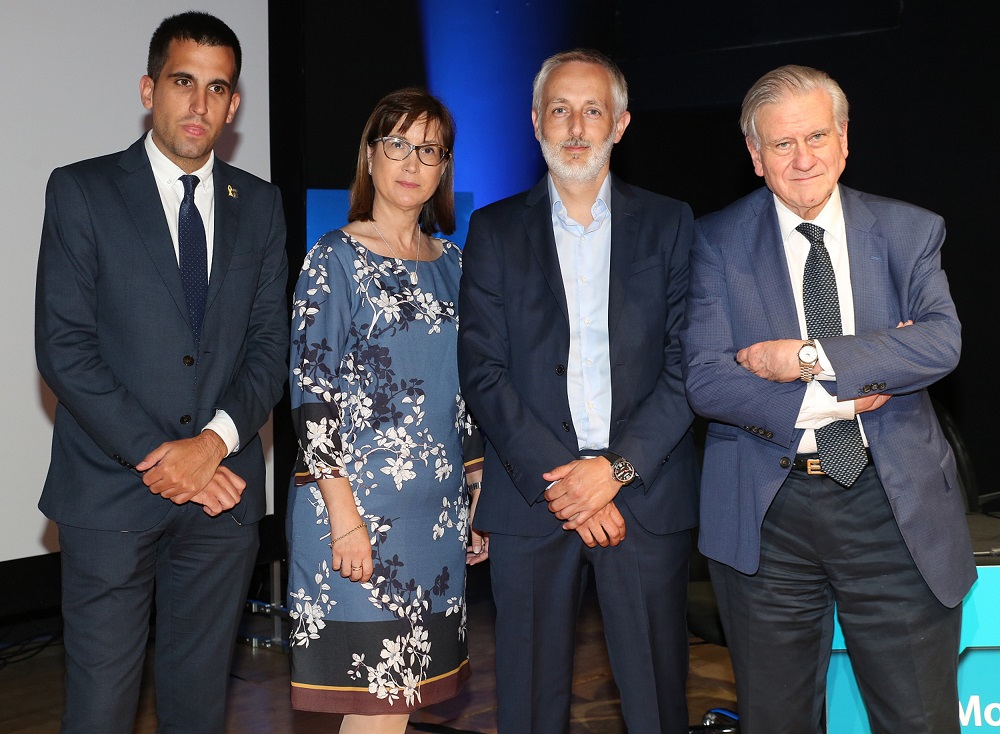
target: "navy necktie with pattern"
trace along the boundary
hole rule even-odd
[[[795,228],[810,241],[810,250],[806,260],[803,281],[803,298],[808,337],[814,339],[838,336],[843,334],[836,279],[829,254],[824,243],[824,229],[804,221]],[[816,430],[815,435],[821,470],[844,487],[850,487],[869,463],[857,419],[836,421]]]
[[[196,345],[200,342],[201,331],[204,315],[208,281],[207,268],[207,241],[203,220],[194,200],[194,193],[199,181],[198,177],[193,175],[180,176],[184,189],[184,195],[180,206],[178,222],[178,240],[180,259],[180,269],[185,298]]]

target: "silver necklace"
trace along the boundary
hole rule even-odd
[[[414,285],[418,283],[418,274],[420,247],[422,238],[420,235],[419,222],[416,226],[417,243],[414,272],[410,273],[411,277],[411,281]],[[395,259],[400,260],[401,264],[404,260],[399,257],[395,251],[378,229],[373,219],[371,221],[372,225],[379,237],[390,251]],[[406,267],[404,263],[404,268]]]

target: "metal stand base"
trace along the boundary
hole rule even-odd
[[[288,646],[288,636],[284,624],[288,617],[288,610],[282,603],[280,596],[281,582],[281,560],[273,560],[270,565],[270,582],[271,598],[269,602],[251,599],[246,602],[246,610],[253,615],[269,615],[271,624],[269,633],[259,634],[244,634],[239,637],[241,642],[249,643],[253,648],[275,648],[287,650]]]

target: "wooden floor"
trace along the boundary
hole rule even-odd
[[[287,652],[280,646],[265,646],[275,635],[275,620],[265,615],[247,613],[243,626],[244,639],[237,647],[231,678],[226,734],[336,734],[339,719],[331,715],[292,711],[289,704]],[[493,669],[494,657],[493,628],[494,610],[485,565],[471,569],[468,592],[470,657],[473,670],[472,680],[458,697],[422,710],[412,716],[408,731],[456,734],[492,734],[496,732],[496,704]],[[11,632],[0,629],[0,660],[9,661],[0,668],[0,732],[7,734],[50,734],[58,731],[63,695],[62,647],[57,640],[29,658],[15,661],[17,646]],[[575,734],[619,734],[625,732],[616,688],[610,673],[597,603],[589,594],[585,601],[578,630],[571,731]],[[713,707],[734,708],[735,694],[732,671],[725,648],[692,639],[688,699],[691,724],[701,723],[704,712]],[[135,734],[154,734],[156,727],[151,683],[144,684]]]

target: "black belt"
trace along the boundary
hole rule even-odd
[[[825,476],[826,474],[821,468],[818,454],[797,454],[792,463],[793,470],[803,471],[810,475],[819,476]],[[866,453],[869,464],[873,461],[870,449],[866,448]]]

